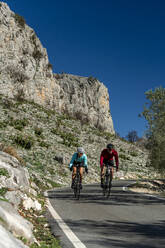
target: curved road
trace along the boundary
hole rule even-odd
[[[132,182],[130,181],[119,180],[121,181],[113,181],[113,185],[111,197],[108,200],[103,197],[101,189],[98,185],[84,185],[80,200],[74,199],[72,190],[69,188],[59,188],[48,192],[49,200],[51,205],[60,216],[63,219],[59,222],[63,222],[63,220],[81,242],[76,244],[76,241],[72,243],[72,234],[69,233],[70,241],[64,233],[67,229],[65,225],[63,232],[50,213],[48,213],[48,219],[54,233],[61,241],[62,248],[71,248],[76,247],[81,248],[111,248],[115,247],[130,248],[165,248],[165,200],[141,194],[123,190],[123,186],[127,185]]]

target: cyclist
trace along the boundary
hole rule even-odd
[[[74,153],[71,160],[69,165],[70,171],[74,171],[72,173],[72,183],[71,188],[75,187],[74,186],[74,181],[76,174],[77,169],[76,164],[79,163],[81,164],[80,169],[80,189],[82,189],[82,181],[83,169],[85,166],[85,172],[88,173],[87,157],[85,153],[84,154],[84,150],[83,147],[78,147],[77,150],[78,151]]]
[[[114,145],[112,144],[108,144],[106,148],[102,150],[100,157],[100,161],[101,175],[101,187],[104,187],[103,183],[104,179],[104,176],[105,166],[108,162],[110,165],[114,165],[113,157],[114,158],[115,158],[116,167],[116,171],[118,171],[119,162],[118,158],[118,154],[116,150],[114,149]],[[112,168],[112,179],[113,177],[113,166]]]

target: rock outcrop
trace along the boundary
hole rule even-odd
[[[51,65],[49,62],[46,50],[42,45],[35,33],[30,27],[26,25],[24,19],[20,16],[11,11],[6,3],[0,1],[0,93],[10,97],[19,99],[22,98],[33,101],[40,104],[54,109],[59,112],[63,112],[87,122],[96,127],[114,133],[113,122],[110,114],[109,101],[109,96],[107,88],[99,81],[91,77],[83,77],[64,74],[53,74]]]
[[[0,151],[0,233],[3,233],[4,231],[1,226],[1,225],[11,232],[17,237],[23,237],[27,239],[30,244],[36,241],[33,235],[33,225],[28,221],[23,218],[18,212],[19,204],[23,204],[24,208],[27,209],[32,208],[36,210],[41,210],[41,205],[37,201],[34,195],[33,200],[27,196],[32,194],[34,190],[30,187],[29,178],[29,174],[26,168],[23,168],[17,159],[7,153]],[[10,242],[15,242],[14,238]],[[9,238],[6,232],[6,238]],[[25,247],[20,245],[19,247]],[[29,203],[30,200],[30,205]],[[12,246],[15,247],[17,246]]]
[[[0,243],[0,247],[7,248],[11,247],[14,248],[28,248],[28,246],[25,246],[21,241],[16,239],[17,238],[14,238],[12,234],[0,225],[0,238],[1,236]]]

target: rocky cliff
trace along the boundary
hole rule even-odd
[[[23,18],[11,11],[6,3],[0,1],[0,93],[10,97],[18,99],[21,98],[27,99],[46,106],[50,107],[59,112],[66,112],[70,115],[80,119],[84,122],[87,122],[96,127],[114,133],[113,123],[109,106],[109,96],[107,88],[100,82],[98,80],[91,77],[83,77],[64,74],[53,74],[51,65],[49,62],[46,50],[42,45],[35,33],[29,26],[27,26]]]

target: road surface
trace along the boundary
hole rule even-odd
[[[112,196],[108,200],[103,197],[101,189],[99,185],[84,185],[79,201],[74,198],[72,190],[69,188],[59,188],[48,192],[48,196],[49,202],[61,219],[57,222],[50,213],[47,216],[55,236],[61,240],[61,244],[63,248],[86,248],[112,248],[116,247],[129,248],[165,248],[165,200],[160,199],[133,192],[123,190],[123,186],[127,185],[132,182],[123,180],[117,181],[113,180]],[[59,224],[65,222],[61,226],[63,230],[59,227]],[[74,239],[73,234],[78,238]]]

